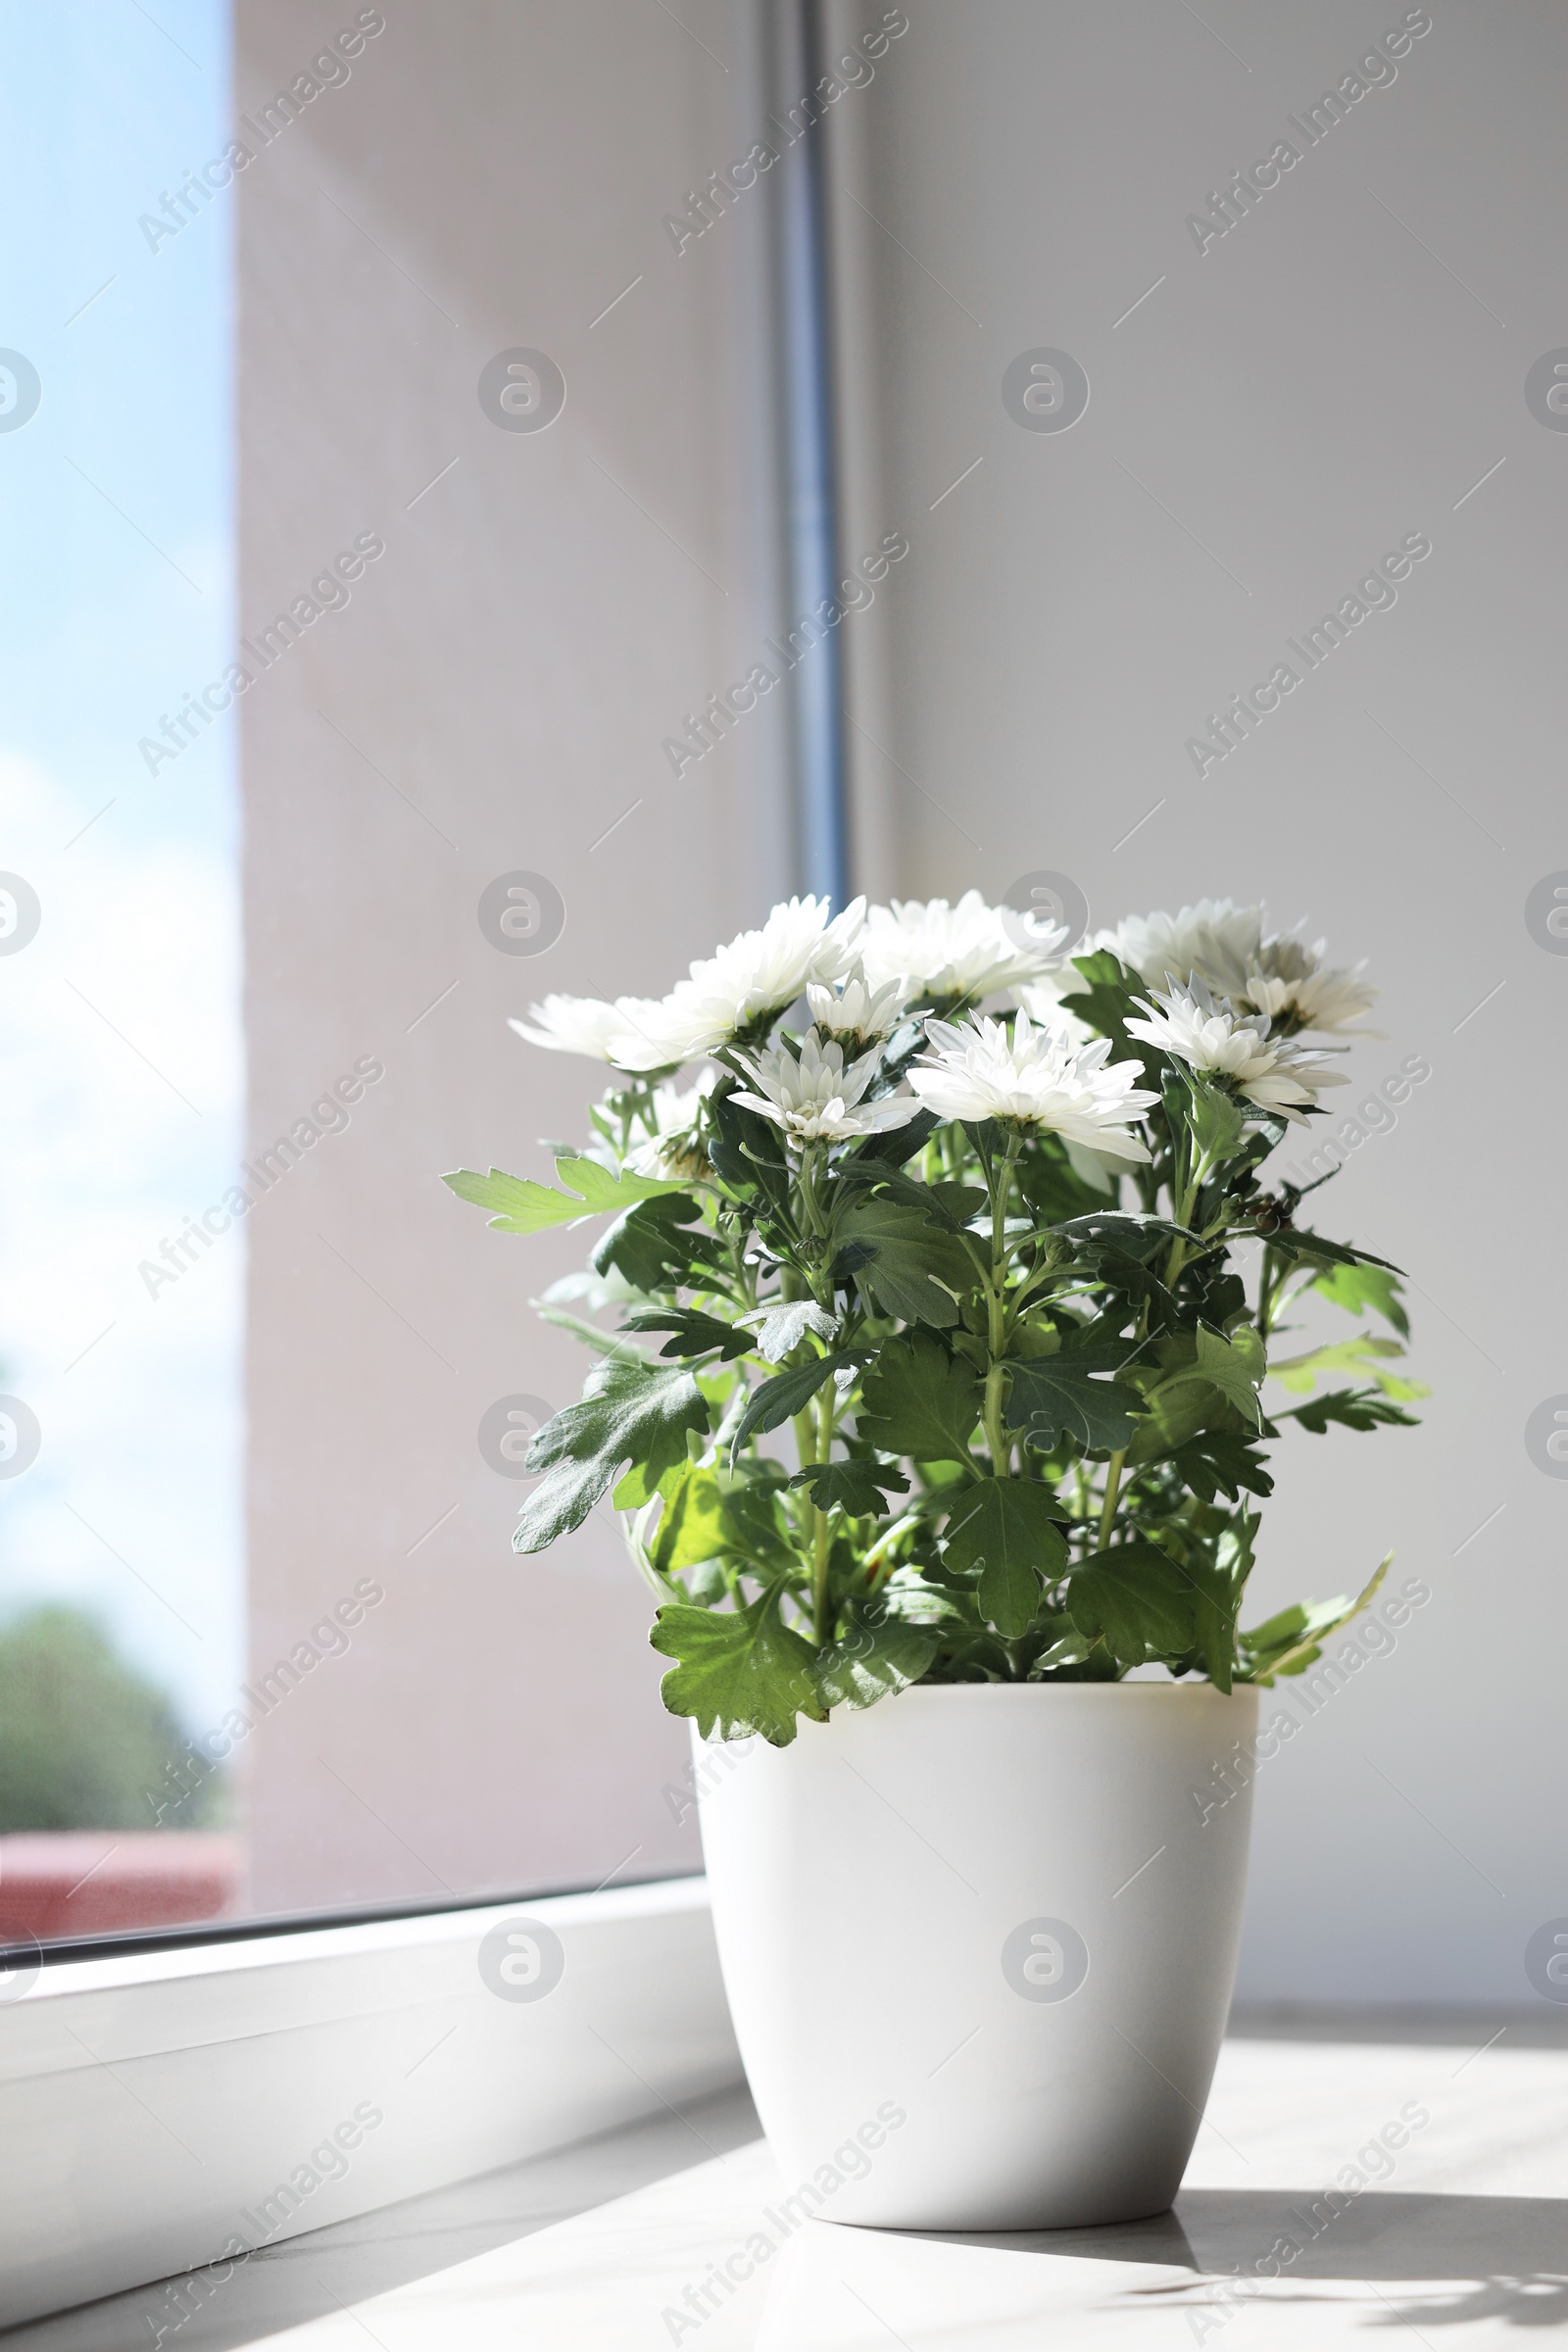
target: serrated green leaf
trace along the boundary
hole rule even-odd
[[[1066,1610],[1073,1624],[1089,1639],[1102,1642],[1121,1665],[1131,1668],[1152,1658],[1176,1656],[1194,1647],[1197,1633],[1190,1582],[1166,1554],[1152,1544],[1132,1543],[1094,1555],[1072,1573],[1066,1588]]]
[[[884,1492],[907,1493],[910,1481],[898,1469],[858,1459],[812,1464],[796,1473],[790,1482],[792,1487],[808,1487],[813,1505],[824,1512],[838,1505],[851,1517],[879,1516],[888,1508]]]
[[[1321,1654],[1321,1643],[1368,1606],[1381,1586],[1394,1557],[1392,1550],[1385,1556],[1365,1588],[1352,1599],[1343,1595],[1329,1601],[1296,1605],[1240,1637],[1240,1646],[1247,1663],[1244,1678],[1268,1687],[1278,1675],[1302,1673]]]
[[[742,1465],[742,1473],[731,1480],[726,1493],[724,1508],[734,1554],[773,1572],[789,1568],[796,1560],[791,1541],[783,1522],[778,1501],[782,1483],[744,1474],[752,1465]]]
[[[1203,1501],[1211,1503],[1221,1492],[1234,1503],[1243,1490],[1262,1498],[1273,1493],[1273,1481],[1246,1435],[1204,1430],[1176,1449],[1172,1456],[1174,1467],[1188,1488]]]
[[[924,1225],[955,1235],[966,1230],[989,1205],[989,1197],[983,1188],[947,1179],[930,1185],[904,1172],[854,1161],[847,1162],[844,1175],[853,1182],[858,1176],[875,1187],[876,1201],[916,1209]]]
[[[725,1494],[721,1481],[710,1468],[703,1468],[688,1460],[667,1491],[656,1537],[648,1549],[657,1569],[665,1576],[719,1558],[734,1547],[725,1508]]]
[[[1349,1372],[1371,1380],[1383,1394],[1397,1402],[1411,1401],[1430,1393],[1423,1384],[1383,1369],[1385,1359],[1402,1359],[1405,1351],[1398,1342],[1365,1334],[1352,1339],[1331,1344],[1269,1364],[1268,1375],[1294,1394],[1310,1394],[1320,1375],[1332,1372]]]
[[[629,1333],[668,1332],[674,1335],[658,1353],[664,1357],[696,1357],[716,1350],[721,1361],[728,1361],[753,1349],[753,1335],[703,1311],[691,1307],[670,1306],[636,1311],[627,1317],[623,1329]]]
[[[1409,1319],[1400,1298],[1400,1281],[1390,1269],[1368,1260],[1352,1264],[1341,1264],[1320,1275],[1306,1287],[1348,1312],[1359,1315],[1369,1308],[1384,1317],[1403,1340],[1409,1337]]]
[[[1246,1115],[1233,1095],[1194,1071],[1184,1071],[1190,1106],[1186,1117],[1200,1155],[1211,1168],[1222,1164],[1236,1155],[1245,1146]]]
[[[753,1394],[730,1446],[732,1463],[745,1442],[754,1435],[768,1433],[799,1413],[828,1378],[838,1371],[863,1362],[868,1351],[862,1348],[835,1351],[779,1374],[762,1383]]]
[[[1265,1348],[1256,1329],[1244,1323],[1228,1338],[1200,1326],[1196,1333],[1196,1372],[1221,1393],[1254,1428],[1261,1429],[1262,1417],[1257,1391],[1265,1372]]]
[[[688,1194],[669,1200],[638,1202],[618,1216],[591,1251],[590,1264],[598,1274],[618,1273],[633,1289],[646,1294],[678,1287],[702,1270],[722,1263],[723,1250],[713,1235],[696,1221],[700,1213],[698,1202]]]
[[[1331,1265],[1354,1266],[1361,1265],[1376,1267],[1396,1274],[1402,1271],[1387,1260],[1348,1245],[1337,1243],[1291,1225],[1281,1225],[1262,1233],[1270,1248],[1284,1254]]]
[[[852,1602],[847,1610],[847,1627],[833,1645],[817,1654],[814,1675],[817,1697],[825,1710],[839,1705],[862,1709],[920,1681],[940,1646],[938,1637],[885,1611]]]
[[[812,1300],[778,1302],[755,1318],[759,1324],[755,1343],[757,1353],[769,1362],[782,1363],[809,1333],[828,1341],[837,1335],[837,1318]]]
[[[881,1450],[919,1462],[949,1460],[970,1464],[969,1442],[980,1418],[983,1388],[970,1364],[954,1356],[928,1332],[915,1330],[886,1344],[863,1378],[857,1435]]]
[[[948,1329],[959,1323],[961,1309],[952,1293],[965,1295],[977,1285],[975,1263],[961,1240],[930,1221],[921,1209],[897,1200],[879,1198],[856,1202],[834,1223],[833,1240],[837,1255],[880,1312],[905,1320]]]
[[[1017,1163],[1018,1183],[1038,1225],[1056,1228],[1064,1221],[1092,1212],[1104,1204],[1106,1186],[1093,1181],[1074,1164],[1060,1136],[1048,1132],[1029,1139]]]
[[[1151,1065],[1152,1052],[1128,1035],[1126,1019],[1139,1015],[1134,979],[1109,950],[1099,950],[1070,960],[1083,981],[1082,987],[1061,999],[1063,1008],[1078,1015],[1101,1034],[1111,1039],[1118,1050],[1115,1058],[1130,1056]]]
[[[1197,1655],[1210,1681],[1223,1693],[1231,1692],[1236,1666],[1236,1622],[1237,1598],[1228,1577],[1205,1560],[1194,1559],[1187,1564]]]
[[[1417,1419],[1375,1389],[1331,1391],[1275,1416],[1280,1420],[1295,1419],[1300,1427],[1312,1434],[1324,1434],[1331,1423],[1361,1433],[1379,1426],[1419,1426]],[[1417,1384],[1407,1383],[1401,1385],[1412,1388]]]
[[[1077,1360],[1075,1351],[1067,1351],[1011,1362],[1006,1416],[1008,1426],[1025,1429],[1029,1443],[1049,1451],[1065,1432],[1088,1449],[1117,1450],[1128,1446],[1133,1436],[1138,1400],[1134,1393],[1108,1379],[1096,1377]]]
[[[935,1114],[923,1106],[903,1126],[872,1135],[856,1147],[845,1165],[858,1169],[871,1164],[902,1168],[920,1151],[941,1123]],[[923,1030],[915,1027],[904,1033],[910,1041],[906,1052],[898,1057],[901,1072],[924,1043]],[[872,1100],[877,1097],[880,1081],[873,1083]]]
[[[1052,1488],[1034,1479],[989,1478],[964,1491],[948,1519],[944,1556],[949,1567],[961,1572],[980,1567],[979,1601],[984,1615],[1005,1639],[1014,1639],[1026,1632],[1040,1603],[1043,1583],[1054,1582],[1066,1565],[1066,1545],[1059,1522],[1064,1515]]]
[[[628,1460],[645,1469],[649,1494],[664,1472],[686,1459],[686,1430],[708,1431],[710,1404],[689,1373],[610,1358],[591,1367],[580,1401],[554,1416],[535,1435],[526,1458],[527,1468],[545,1473],[522,1505],[513,1543],[517,1552],[537,1552],[581,1524]]]
[[[443,1175],[442,1179],[462,1200],[498,1212],[488,1220],[494,1229],[514,1233],[529,1233],[612,1211],[621,1211],[634,1203],[685,1189],[677,1182],[643,1178],[632,1174],[612,1175],[598,1160],[564,1154],[557,1158],[557,1172],[567,1191],[560,1191],[492,1168],[488,1173],[463,1169]]]
[[[1061,1637],[1036,1657],[1030,1667],[1027,1679],[1033,1681],[1042,1679],[1048,1674],[1062,1667],[1083,1665],[1089,1658],[1094,1645],[1090,1639],[1074,1630]]]
[[[774,1746],[786,1746],[797,1737],[797,1717],[825,1718],[814,1681],[817,1652],[781,1621],[782,1587],[777,1586],[739,1610],[715,1610],[673,1603],[660,1607],[649,1641],[656,1651],[678,1662],[662,1680],[662,1700],[669,1713],[694,1719],[702,1737],[729,1740],[760,1735]]]
[[[1189,1583],[1198,1658],[1216,1688],[1229,1694],[1238,1669],[1236,1620],[1245,1588],[1252,1569],[1256,1520],[1247,1505],[1235,1512],[1220,1536],[1214,1560],[1192,1552],[1180,1566]]]

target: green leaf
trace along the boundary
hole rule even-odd
[[[465,1169],[445,1174],[442,1179],[462,1200],[499,1212],[488,1220],[493,1228],[512,1233],[530,1233],[611,1211],[620,1211],[637,1202],[683,1190],[679,1183],[625,1174],[615,1177],[597,1160],[563,1154],[555,1163],[563,1184],[575,1188],[576,1197],[492,1168],[487,1174]]]
[[[1130,1037],[1124,1025],[1129,1017],[1136,1017],[1140,1008],[1135,992],[1136,982],[1109,950],[1100,950],[1071,959],[1084,984],[1078,991],[1061,999],[1063,1008],[1076,1013],[1102,1035],[1111,1038],[1118,1050],[1115,1059],[1130,1056],[1148,1062],[1152,1051]]]
[[[1322,1642],[1368,1606],[1381,1586],[1395,1553],[1387,1553],[1363,1591],[1353,1599],[1342,1595],[1330,1601],[1296,1604],[1239,1639],[1247,1664],[1244,1678],[1268,1686],[1278,1675],[1301,1673],[1320,1656]]]
[[[1261,1430],[1262,1416],[1257,1392],[1265,1373],[1265,1349],[1260,1336],[1252,1326],[1242,1324],[1228,1339],[1200,1326],[1196,1333],[1196,1371],[1221,1393],[1254,1428]]]
[[[762,1469],[764,1465],[754,1462],[743,1464],[741,1472],[728,1488],[723,1508],[732,1539],[729,1548],[738,1556],[753,1561],[775,1573],[792,1567],[796,1560],[791,1538],[783,1522],[778,1499],[783,1478],[750,1475]],[[776,1465],[766,1464],[767,1471],[776,1470]]]
[[[1262,1232],[1268,1246],[1281,1253],[1332,1265],[1377,1267],[1396,1274],[1402,1272],[1391,1262],[1344,1244],[1333,1242],[1307,1231],[1282,1224]]]
[[[905,1621],[923,1628],[960,1629],[977,1634],[985,1630],[973,1585],[946,1574],[946,1570],[905,1562],[896,1569],[877,1596],[878,1604]]]
[[[721,1557],[735,1547],[725,1509],[724,1486],[712,1470],[688,1461],[668,1490],[655,1539],[649,1548],[655,1566],[663,1576]]]
[[[782,1134],[774,1124],[733,1101],[740,1083],[726,1072],[708,1098],[709,1112],[715,1131],[709,1140],[709,1155],[713,1168],[731,1191],[744,1199],[760,1193],[775,1214],[786,1209],[789,1180]]]
[[[662,1682],[662,1700],[669,1713],[694,1719],[704,1738],[739,1739],[760,1734],[773,1746],[785,1746],[795,1740],[799,1714],[822,1721],[825,1711],[815,1689],[816,1651],[780,1621],[783,1587],[778,1585],[742,1609],[719,1611],[674,1603],[660,1607],[649,1639],[656,1651],[678,1662]]]
[[[1093,1184],[1074,1167],[1061,1137],[1048,1131],[1028,1140],[1016,1167],[1021,1191],[1039,1225],[1052,1227],[1104,1205],[1105,1186]]]
[[[580,1401],[557,1414],[536,1433],[526,1458],[528,1469],[546,1472],[522,1505],[513,1548],[524,1554],[543,1550],[562,1535],[580,1526],[628,1459],[644,1468],[649,1493],[662,1475],[686,1458],[686,1430],[708,1431],[710,1404],[689,1372],[610,1358],[591,1367]]]
[[[1066,1567],[1066,1544],[1058,1522],[1063,1515],[1053,1488],[1034,1479],[988,1478],[962,1494],[949,1517],[944,1556],[949,1567],[960,1572],[980,1566],[979,1601],[984,1614],[1005,1639],[1014,1639],[1026,1632],[1040,1604],[1042,1582],[1054,1582]]]
[[[837,1319],[813,1300],[777,1302],[753,1318],[759,1322],[755,1349],[766,1362],[782,1363],[809,1333],[829,1341],[837,1334]]]
[[[716,1349],[721,1360],[728,1360],[748,1352],[754,1345],[752,1334],[695,1308],[675,1306],[641,1310],[627,1317],[623,1330],[633,1333],[668,1331],[674,1335],[659,1352],[663,1357],[696,1357]]]
[[[1090,1639],[1077,1632],[1072,1632],[1057,1640],[1036,1657],[1030,1667],[1027,1679],[1033,1681],[1042,1679],[1059,1668],[1081,1666],[1087,1662],[1095,1645]]]
[[[1175,1316],[1174,1302],[1152,1262],[1177,1235],[1196,1245],[1200,1238],[1163,1218],[1118,1211],[1102,1211],[1072,1219],[1056,1230],[1072,1243],[1074,1263],[1134,1304],[1147,1306],[1152,1322],[1171,1326]]]
[[[877,1203],[891,1203],[918,1211],[923,1223],[956,1235],[965,1230],[989,1205],[989,1196],[983,1188],[946,1180],[930,1185],[902,1171],[873,1166],[863,1167],[857,1159],[845,1163],[844,1177],[852,1182],[858,1177],[875,1187]]]
[[[1235,1156],[1245,1146],[1246,1115],[1233,1095],[1195,1072],[1182,1070],[1189,1102],[1186,1120],[1201,1157],[1212,1170]]]
[[[1189,1597],[1192,1605],[1197,1654],[1211,1682],[1223,1693],[1230,1693],[1236,1669],[1236,1614],[1239,1599],[1224,1572],[1205,1560],[1195,1558],[1189,1562],[1186,1571],[1191,1583]]]
[[[1400,1403],[1429,1395],[1426,1386],[1381,1368],[1383,1359],[1401,1359],[1406,1351],[1397,1342],[1364,1334],[1347,1341],[1334,1343],[1268,1364],[1268,1375],[1292,1393],[1310,1394],[1320,1373],[1346,1372],[1371,1379],[1384,1395]]]
[[[1373,1389],[1332,1391],[1276,1416],[1280,1420],[1296,1419],[1302,1428],[1314,1434],[1325,1434],[1330,1422],[1361,1433],[1379,1426],[1419,1426],[1416,1418]]]
[[[859,1348],[831,1352],[767,1379],[754,1393],[732,1440],[730,1452],[732,1463],[746,1441],[754,1435],[770,1432],[798,1414],[835,1371],[863,1363],[869,1350]]]
[[[1212,1385],[1190,1371],[1171,1374],[1149,1389],[1145,1396],[1146,1416],[1137,1426],[1127,1449],[1128,1467],[1136,1468],[1176,1453],[1217,1422],[1223,1430],[1235,1427],[1236,1411]]]
[[[1066,1612],[1081,1633],[1103,1643],[1122,1666],[1135,1667],[1153,1657],[1176,1656],[1194,1647],[1197,1636],[1191,1582],[1165,1553],[1150,1543],[1132,1543],[1096,1554],[1073,1572],[1066,1589]]]
[[[858,1437],[881,1450],[919,1462],[945,1460],[970,1464],[969,1442],[981,1415],[982,1385],[967,1362],[954,1356],[928,1332],[916,1330],[884,1345],[863,1380],[857,1428]]]
[[[689,1193],[675,1199],[638,1203],[623,1213],[607,1231],[591,1252],[590,1263],[597,1274],[619,1273],[634,1290],[647,1293],[673,1288],[690,1279],[694,1270],[723,1263],[723,1251],[713,1235],[696,1223],[701,1207]]]
[[[856,1709],[866,1707],[918,1682],[938,1652],[939,1638],[878,1608],[853,1602],[846,1607],[847,1627],[833,1645],[817,1654],[814,1677],[817,1697],[824,1710],[841,1705]]]
[[[1129,1368],[1126,1376],[1143,1390],[1146,1415],[1128,1448],[1129,1465],[1138,1467],[1178,1451],[1201,1432],[1212,1429],[1234,1435],[1240,1426],[1261,1427],[1261,1417],[1251,1377],[1259,1359],[1249,1340],[1241,1339],[1239,1354],[1233,1344],[1200,1329],[1167,1334],[1154,1344],[1158,1371],[1141,1364]],[[1200,1342],[1209,1342],[1202,1353],[1206,1369],[1200,1370]]]
[[[1108,1246],[1143,1263],[1152,1256],[1167,1240],[1179,1237],[1191,1243],[1200,1244],[1202,1238],[1189,1229],[1157,1215],[1114,1210],[1099,1210],[1070,1220],[1055,1230],[1079,1248]]]
[[[1220,1536],[1214,1560],[1190,1553],[1182,1572],[1190,1579],[1198,1657],[1213,1683],[1223,1693],[1230,1693],[1238,1668],[1236,1620],[1243,1593],[1254,1563],[1255,1517],[1245,1504],[1231,1518]]]
[[[1401,1284],[1392,1271],[1368,1260],[1349,1265],[1336,1265],[1306,1287],[1352,1314],[1361,1314],[1368,1308],[1382,1315],[1404,1340],[1409,1338],[1409,1321],[1399,1295]]]
[[[883,1490],[899,1493],[908,1492],[909,1481],[900,1470],[860,1459],[812,1464],[797,1472],[789,1482],[792,1488],[808,1487],[814,1506],[824,1512],[838,1505],[851,1517],[879,1516],[888,1508]]]
[[[840,1263],[882,1314],[946,1329],[959,1323],[961,1309],[952,1291],[965,1296],[976,1287],[975,1262],[958,1237],[931,1224],[919,1207],[880,1198],[856,1202],[835,1223],[833,1238]]]
[[[901,1127],[872,1135],[857,1146],[843,1164],[847,1170],[869,1166],[902,1168],[920,1151],[941,1123],[936,1115],[923,1107]],[[905,1059],[906,1064],[924,1042],[922,1031],[906,1032],[914,1042]],[[870,1099],[877,1099],[881,1091],[880,1081],[873,1081]]]
[[[1171,1457],[1173,1465],[1185,1485],[1204,1502],[1212,1503],[1219,1492],[1235,1502],[1243,1489],[1262,1498],[1273,1492],[1273,1480],[1246,1435],[1204,1430],[1177,1448]]]
[[[1075,1359],[1076,1351],[1064,1350],[1058,1353],[1010,1363],[1011,1386],[1005,1410],[1008,1426],[1024,1428],[1028,1442],[1048,1452],[1065,1432],[1088,1449],[1117,1450],[1127,1446],[1133,1437],[1138,1400],[1134,1393],[1110,1380],[1095,1377]],[[1097,1366],[1104,1359],[1095,1350],[1093,1359]],[[1130,1357],[1133,1348],[1124,1347],[1121,1355]]]

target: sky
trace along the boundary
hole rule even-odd
[[[152,1295],[137,1268],[234,1181],[243,1102],[236,766],[232,721],[221,721],[152,777],[137,745],[231,659],[233,620],[232,201],[222,195],[155,252],[138,220],[224,144],[230,108],[226,10],[216,0],[159,0],[155,19],[130,0],[0,0],[0,185],[9,233],[0,271],[0,871],[23,876],[39,902],[37,934],[0,961],[0,1390],[28,1405],[41,1431],[36,1460],[19,1475],[0,1459],[0,1620],[43,1594],[96,1609],[124,1652],[172,1693],[192,1731],[218,1719],[241,1671],[243,1601],[241,1449],[242,1234],[227,1233],[184,1279]],[[41,387],[36,411],[17,425],[19,372],[5,354],[29,362]]]

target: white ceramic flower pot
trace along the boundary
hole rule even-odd
[[[787,2234],[805,2216],[889,2228],[1007,2230],[1105,2224],[1164,2211],[1176,2192],[1199,2127],[1228,2011],[1240,1931],[1250,1821],[1250,1783],[1216,1805],[1216,1769],[1255,1737],[1256,1691],[1225,1697],[1206,1685],[933,1686],[803,1729],[791,1747],[697,1745],[702,1828],[723,1976],[754,2099],[793,2198],[779,2213]]]

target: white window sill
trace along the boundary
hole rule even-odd
[[[693,2101],[740,2081],[703,1880],[692,1880],[45,1965],[23,1994],[0,2008],[0,2326],[20,2322],[270,2244]],[[486,1933],[522,1916],[560,1937],[564,1972],[544,1998],[501,1997],[480,1978],[478,1956]]]
[[[803,2215],[760,2141],[742,2092],[264,2253],[228,2275],[182,2278],[29,2328],[7,2352],[122,2352],[136,2342],[220,2352],[268,2342],[295,2352],[346,2352],[377,2342],[392,2352],[652,2352],[672,2342],[717,2352],[882,2352],[897,2341],[929,2352],[973,2352],[976,2344],[1053,2344],[1168,2352],[1176,2342],[1266,2347],[1348,2343],[1392,2326],[1431,2343],[1462,2317],[1465,2344],[1493,2352],[1562,2317],[1567,2179],[1559,2133],[1568,2053],[1554,2019],[1514,2022],[1485,2050],[1497,2021],[1389,2017],[1373,2027],[1321,2019],[1227,2041],[1188,2179],[1171,2213],[1112,2229],[989,2237],[848,2229]],[[1424,2117],[1379,2180],[1325,2200],[1383,2124],[1405,2109]]]

